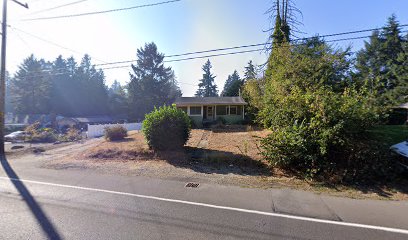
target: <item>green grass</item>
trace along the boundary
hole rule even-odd
[[[408,125],[379,125],[381,126],[377,126],[373,129],[369,131],[375,136],[373,137],[388,145],[393,145],[399,143],[403,141],[408,140]]]

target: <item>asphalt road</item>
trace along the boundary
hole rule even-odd
[[[335,225],[328,223],[320,223],[269,216],[253,213],[248,213],[187,204],[170,202],[123,195],[107,192],[99,192],[87,190],[20,182],[12,182],[2,179],[0,183],[0,214],[2,215],[0,225],[0,239],[43,239],[47,238],[56,239],[407,239],[407,235],[377,230]]]
[[[0,179],[0,239],[269,239],[404,239],[408,239],[408,230],[404,230],[405,222],[400,226],[390,223],[389,229],[367,225],[358,225],[339,219],[337,215],[325,210],[319,215],[313,215],[316,211],[304,212],[311,216],[299,217],[301,208],[296,208],[294,214],[277,214],[271,196],[271,191],[250,189],[243,189],[218,186],[202,185],[197,189],[184,188],[184,182],[110,175],[103,175],[96,172],[40,169],[35,168],[27,162],[16,162],[11,164],[1,160]],[[313,205],[306,203],[302,204],[307,208]],[[376,208],[370,208],[375,215]]]

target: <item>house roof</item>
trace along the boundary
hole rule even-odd
[[[179,106],[196,105],[247,105],[247,103],[241,98],[243,97],[180,97],[176,99],[175,104]]]
[[[90,117],[79,117],[71,118],[74,120],[80,123],[103,123],[115,121],[110,117],[108,116],[92,116]]]
[[[394,108],[401,109],[408,109],[408,103],[403,103],[405,104],[402,104]]]

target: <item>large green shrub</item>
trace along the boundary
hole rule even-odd
[[[349,176],[372,176],[377,174],[382,176],[385,169],[389,169],[389,161],[383,160],[384,152],[375,141],[371,140],[368,131],[378,120],[372,97],[362,89],[357,90],[349,80],[348,72],[349,68],[345,53],[332,50],[323,43],[314,42],[309,45],[297,47],[290,46],[274,49],[270,59],[266,80],[265,91],[263,106],[258,115],[258,121],[265,127],[270,129],[274,132],[261,141],[261,145],[265,158],[270,161],[273,165],[298,171],[311,177],[321,176],[327,173],[345,173]]]
[[[142,130],[145,137],[149,146],[150,147],[155,150],[169,150],[180,149],[185,145],[189,138],[191,130],[191,121],[187,114],[181,110],[174,107],[167,106],[163,106],[146,115],[143,124]]]

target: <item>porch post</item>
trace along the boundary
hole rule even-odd
[[[214,109],[214,120],[218,119],[217,118],[216,113],[216,108],[217,106],[215,104]]]
[[[205,106],[201,105],[201,113],[202,119],[204,116],[204,107]]]
[[[187,113],[189,117],[190,115],[190,106],[187,106]]]
[[[244,121],[245,119],[245,112],[244,107],[246,106],[242,105],[242,117]]]

